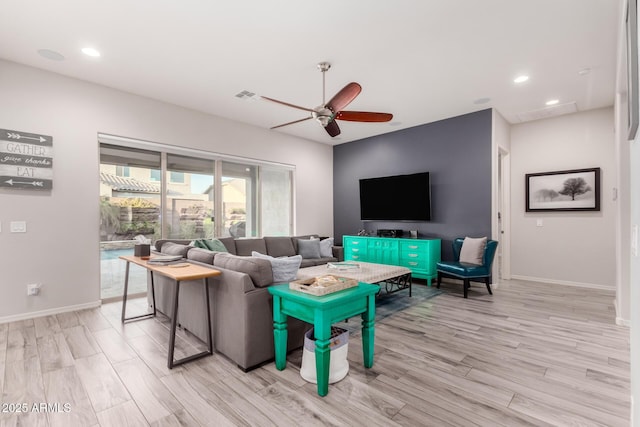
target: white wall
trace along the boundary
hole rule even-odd
[[[615,289],[616,277],[616,205],[613,199],[613,188],[616,184],[614,121],[613,108],[606,108],[515,125],[511,129],[511,271],[514,278]],[[525,173],[531,173],[586,168],[601,167],[601,212],[547,212],[525,213]],[[544,222],[542,227],[535,226],[539,218]]]
[[[9,62],[0,61],[0,128],[43,134],[53,136],[53,190],[49,192],[0,189],[0,321],[59,311],[69,307],[95,304],[99,299],[99,158],[97,133],[103,133],[295,165],[296,188],[295,197],[296,232],[300,234],[314,233],[333,235],[333,203],[332,188],[333,164],[332,147],[235,122]],[[27,221],[27,234],[9,233],[9,221]],[[27,283],[44,283],[39,297],[26,297]]]

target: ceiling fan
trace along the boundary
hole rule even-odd
[[[301,119],[271,127],[270,129],[274,129],[312,119],[314,119],[320,123],[332,138],[340,134],[340,129],[336,121],[337,120],[360,122],[389,122],[394,116],[389,113],[350,111],[344,111],[343,109],[356,98],[363,88],[357,82],[352,82],[348,84],[343,88],[327,103],[325,101],[325,74],[329,69],[331,65],[326,62],[322,62],[317,65],[323,76],[323,100],[321,105],[312,109],[299,106],[267,97],[261,96],[263,99],[298,109],[305,111],[310,112],[309,116]]]

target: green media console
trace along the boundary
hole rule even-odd
[[[436,265],[441,259],[441,239],[422,239],[350,236],[343,236],[344,258],[348,260],[403,266],[412,270],[412,277],[427,280],[428,285],[431,286],[431,280],[437,278]]]

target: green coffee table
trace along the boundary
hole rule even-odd
[[[290,289],[288,284],[272,286],[268,288],[273,297],[274,339],[276,368],[283,371],[286,367],[286,355],[288,334],[287,329],[287,317],[291,316],[314,325],[317,384],[318,395],[325,396],[328,392],[328,386],[330,359],[330,351],[329,347],[331,330],[331,325],[361,313],[362,321],[362,338],[364,365],[367,369],[373,366],[374,345],[375,297],[379,290],[379,286],[361,282],[355,287],[322,296],[314,296]]]

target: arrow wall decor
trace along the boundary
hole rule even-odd
[[[53,175],[53,152],[51,136],[12,130],[0,129],[0,187],[8,188],[48,190],[52,189]]]

